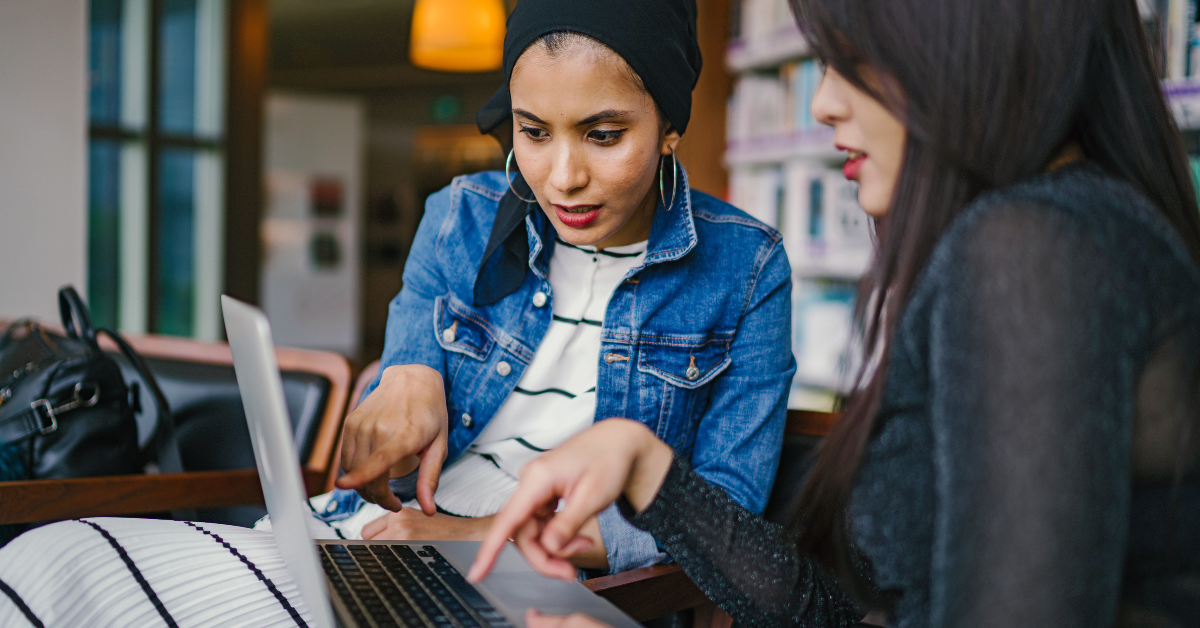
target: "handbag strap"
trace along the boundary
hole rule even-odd
[[[2,351],[12,339],[15,333],[19,329],[32,329],[36,322],[31,318],[26,318],[17,320],[11,323],[0,337],[0,351]]]
[[[101,327],[95,333],[106,335],[116,343],[125,357],[137,372],[151,393],[157,409],[158,418],[154,439],[157,460],[160,470],[165,473],[183,473],[182,459],[175,433],[173,416],[166,398],[155,377],[141,357],[118,332]]]
[[[59,307],[63,325],[69,337],[82,340],[98,353],[100,350],[96,338],[96,333],[92,325],[88,308],[73,286],[68,285],[59,289]]]
[[[76,384],[73,396],[65,401],[55,402],[44,398],[34,401],[28,409],[0,420],[0,443],[16,443],[37,434],[48,435],[58,430],[57,417],[62,414],[80,408],[92,407],[98,403],[100,396],[100,388],[94,385],[91,390],[85,390],[83,382]]]

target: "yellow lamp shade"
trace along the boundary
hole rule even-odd
[[[414,10],[410,43],[410,58],[413,65],[427,69],[458,72],[478,72],[495,70],[501,68],[505,28],[506,12],[503,0],[417,0]]]

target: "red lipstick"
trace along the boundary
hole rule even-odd
[[[588,205],[566,206],[554,204],[556,214],[560,221],[567,227],[578,229],[584,228],[590,225],[598,218],[601,207],[596,205]]]
[[[843,166],[843,173],[845,178],[849,180],[857,180],[867,156],[865,153],[852,149],[843,146],[837,145],[836,149],[848,152],[848,158]]]

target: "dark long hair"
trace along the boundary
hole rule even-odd
[[[918,277],[947,226],[979,193],[1012,184],[1042,171],[1072,143],[1109,174],[1129,182],[1146,195],[1176,229],[1195,259],[1200,261],[1200,214],[1181,137],[1169,112],[1135,0],[790,0],[797,19],[821,60],[893,111],[909,133],[903,164],[887,216],[878,223],[879,242],[875,262],[860,285],[856,319],[867,355],[880,358],[872,370],[864,367],[841,421],[832,430],[804,487],[791,520],[801,552],[814,557],[869,605],[881,603],[859,575],[850,547],[845,513],[855,476],[872,433],[888,373],[888,346]],[[870,68],[880,81],[864,80],[863,68]]]

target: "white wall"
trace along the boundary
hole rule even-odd
[[[260,300],[271,321],[275,341],[278,345],[336,351],[352,357],[358,353],[360,337],[360,231],[362,204],[365,107],[356,99],[275,92],[267,96],[265,158],[268,199],[263,224],[264,258]],[[315,217],[310,185],[318,179],[335,179],[343,184],[342,211],[339,217]],[[315,264],[310,249],[313,238],[321,234],[337,239],[341,259],[336,265],[324,267]]]
[[[0,0],[0,319],[33,315],[48,320],[57,320],[56,290],[63,284],[73,284],[86,295],[87,239],[86,189],[87,0]]]

